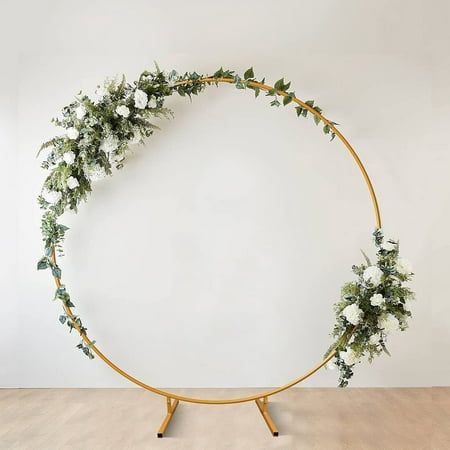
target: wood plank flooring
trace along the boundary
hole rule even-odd
[[[450,388],[324,389],[294,388],[270,399],[270,412],[280,432],[280,437],[272,437],[255,403],[216,406],[180,403],[165,438],[157,439],[156,432],[165,415],[165,399],[139,389],[0,389],[0,450],[126,450],[143,449],[248,450],[271,449],[296,450],[309,449],[338,450],[342,449],[411,450],[450,450]],[[257,392],[250,389],[178,389],[176,392],[210,398],[236,396]]]

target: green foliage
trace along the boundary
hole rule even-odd
[[[381,229],[376,229],[373,235],[376,248],[377,261],[373,264],[368,256],[363,252],[365,263],[351,267],[357,279],[344,285],[341,291],[341,298],[334,306],[336,321],[333,329],[332,336],[335,340],[334,344],[327,350],[325,356],[329,355],[331,351],[336,350],[335,364],[340,370],[339,386],[346,387],[354,372],[354,366],[365,356],[370,363],[377,356],[383,353],[389,354],[386,344],[388,335],[390,331],[388,325],[394,323],[397,329],[404,331],[407,327],[407,320],[411,315],[408,304],[414,297],[413,292],[401,283],[411,280],[412,272],[404,273],[399,265],[399,243],[388,239],[386,246],[383,234]],[[349,305],[357,306],[361,314],[356,323],[351,322],[345,312]],[[379,269],[380,279],[375,283],[371,282],[367,275],[375,269]],[[381,296],[382,304],[371,303],[375,295]]]
[[[244,74],[244,79],[246,80],[255,78],[254,77],[254,73],[253,68],[250,68],[246,70]]]

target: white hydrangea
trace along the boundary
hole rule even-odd
[[[157,105],[157,101],[156,99],[152,97],[148,102],[148,107],[151,108],[155,108],[159,105]]]
[[[364,270],[363,275],[363,279],[368,283],[370,283],[374,285],[374,286],[378,286],[381,282],[381,280],[383,273],[377,266],[369,266]]]
[[[355,352],[353,350],[349,348],[349,349],[342,351],[338,352],[340,357],[344,362],[347,366],[351,366],[358,362],[359,360],[356,356]]]
[[[136,89],[135,93],[134,94],[134,101],[136,108],[141,109],[145,109],[147,105],[148,101],[148,97],[146,93],[140,89]]]
[[[354,303],[347,306],[343,309],[342,314],[347,320],[349,322],[354,325],[357,325],[360,321],[362,317],[363,313],[363,312],[358,306],[356,303]]]
[[[370,302],[372,306],[381,306],[385,301],[384,297],[380,294],[379,293],[372,295],[372,297],[370,298]]]
[[[129,116],[130,112],[129,108],[128,107],[124,105],[121,105],[117,107],[116,110],[115,110],[118,115],[123,117],[126,118]]]
[[[392,251],[396,249],[397,245],[398,244],[388,241],[384,242],[383,242],[380,247],[384,250],[388,251]]]
[[[68,188],[72,190],[79,186],[79,184],[78,179],[72,176],[71,176],[66,179],[67,186]]]
[[[80,104],[75,110],[75,112],[77,119],[82,120],[85,116],[87,112],[84,106]]]
[[[45,189],[42,193],[42,196],[47,203],[54,204],[58,203],[61,200],[62,196],[61,192],[57,191],[49,190]]]
[[[76,140],[79,136],[79,132],[76,128],[72,127],[71,127],[67,129],[66,132],[69,139]]]
[[[396,263],[396,269],[400,274],[405,275],[410,275],[413,271],[412,266],[410,262],[404,258],[398,258],[398,259]]]
[[[106,175],[104,168],[99,165],[93,165],[95,166],[88,167],[86,173],[88,179],[92,182],[98,181],[104,178]]]
[[[117,149],[119,145],[119,139],[112,135],[108,135],[101,143],[100,146],[100,150],[104,151],[107,154]]]
[[[388,315],[378,320],[378,328],[383,329],[386,334],[399,329],[399,323],[397,319],[394,315],[390,314],[388,314]]]
[[[68,151],[63,154],[62,158],[67,165],[69,165],[73,164],[75,160],[75,156],[74,152],[70,151]]]

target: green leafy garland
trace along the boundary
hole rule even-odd
[[[152,122],[154,118],[171,117],[173,112],[164,107],[165,98],[177,93],[181,96],[197,95],[208,86],[225,80],[239,89],[251,89],[256,97],[260,95],[265,80],[257,81],[252,68],[248,69],[242,77],[233,71],[220,69],[208,78],[195,72],[180,74],[176,72],[165,73],[157,67],[154,72],[144,71],[137,80],[131,84],[122,79],[110,79],[97,88],[92,98],[80,92],[72,103],[62,109],[62,117],[52,120],[56,125],[65,129],[65,133],[44,143],[39,152],[46,153],[41,167],[50,172],[46,178],[38,201],[42,211],[41,229],[44,243],[44,255],[37,263],[38,270],[49,269],[57,283],[54,299],[62,301],[64,312],[59,318],[61,323],[85,336],[87,330],[79,316],[72,313],[70,308],[75,307],[65,286],[61,281],[62,272],[56,261],[56,254],[62,255],[62,245],[68,228],[57,221],[66,210],[76,211],[82,200],[86,201],[96,181],[123,167],[132,147],[153,134],[158,127]],[[373,267],[367,258],[367,264],[353,267],[354,272],[358,275],[358,280],[344,286],[341,300],[335,305],[336,323],[333,333],[336,341],[326,354],[336,350],[335,364],[341,369],[340,385],[345,387],[353,373],[353,367],[364,354],[371,359],[386,349],[386,334],[394,319],[398,328],[405,329],[407,317],[411,316],[406,303],[414,294],[401,283],[409,280],[411,273],[405,262],[398,258],[398,244],[392,241],[384,243],[381,229],[374,233],[377,250],[377,264]],[[305,106],[295,105],[296,116],[307,118],[311,114],[317,126],[323,120],[322,131],[333,140],[336,135],[332,128],[337,123],[326,121],[321,115],[322,109],[309,99]],[[289,91],[290,83],[280,78],[270,90],[265,90],[265,95],[271,97],[270,105],[276,107],[289,105],[295,99],[295,92]],[[83,339],[77,347],[92,360],[94,340],[88,346]]]

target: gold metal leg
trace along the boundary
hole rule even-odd
[[[157,433],[157,438],[162,438],[170,422],[177,407],[179,403],[178,399],[173,400],[169,397],[166,397],[167,413]]]
[[[268,399],[267,397],[263,397],[263,399],[256,399],[255,401],[263,417],[273,436],[278,436],[279,434],[278,430],[269,413],[268,408]]]

